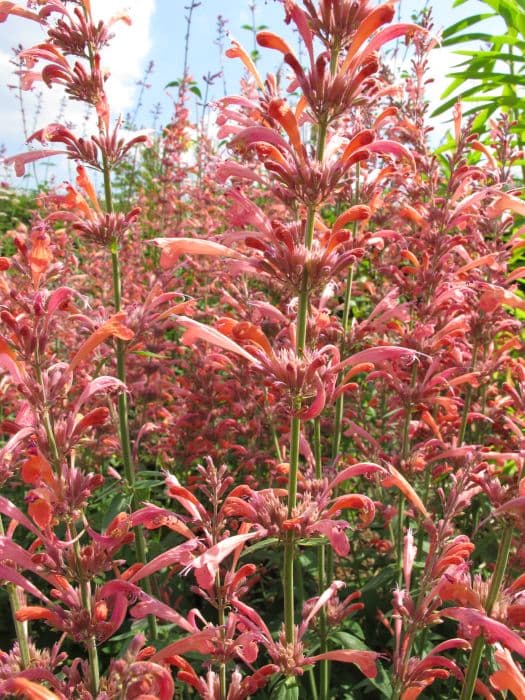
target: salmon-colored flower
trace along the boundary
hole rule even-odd
[[[492,643],[498,642],[507,648],[519,654],[525,658],[525,640],[519,635],[504,624],[488,616],[482,611],[470,608],[462,607],[443,608],[441,615],[445,617],[449,617],[460,622],[463,630],[471,637],[474,638],[482,631],[489,642]]]
[[[493,687],[501,692],[510,691],[517,700],[525,700],[525,677],[522,670],[514,660],[510,652],[498,644],[495,651],[494,656],[499,669],[490,676],[490,682]]]
[[[322,4],[318,13],[311,2],[306,3],[307,12],[302,11],[293,0],[287,0],[286,4],[288,21],[293,21],[306,45],[310,62],[309,70],[305,71],[289,45],[281,38],[269,31],[258,32],[257,39],[259,45],[276,50],[283,54],[284,60],[294,71],[295,80],[290,87],[290,91],[299,86],[302,91],[302,98],[318,122],[329,123],[354,106],[370,99],[377,88],[376,81],[371,77],[380,69],[376,51],[385,43],[400,36],[413,33],[421,28],[410,24],[398,24],[374,34],[383,25],[391,21],[395,14],[393,4],[389,3],[372,8],[367,1],[358,3],[343,0],[327,5]],[[331,54],[323,53],[314,57],[314,31],[328,45]],[[346,49],[346,54],[339,65],[338,53]],[[372,38],[370,45],[362,48],[366,41]],[[330,66],[329,55],[336,57]]]
[[[17,383],[22,383],[25,371],[22,363],[17,358],[16,354],[8,344],[4,338],[0,337],[0,368],[8,372],[11,377],[11,379]]]
[[[41,480],[49,484],[53,481],[53,475],[50,463],[40,454],[31,455],[22,465],[21,470],[21,476],[23,481],[28,484],[34,485],[41,481]]]
[[[0,23],[4,23],[10,15],[16,16],[42,23],[41,17],[37,14],[12,2],[5,0],[0,1]]]
[[[90,335],[88,339],[83,343],[74,356],[69,364],[69,371],[71,372],[84,360],[102,343],[109,337],[115,337],[124,341],[130,341],[134,336],[133,331],[124,325],[126,314],[122,311],[115,314]]]
[[[242,259],[244,256],[240,253],[216,242],[197,238],[175,237],[171,238],[153,238],[151,242],[156,244],[162,249],[160,263],[162,268],[167,269],[175,266],[181,255],[202,255],[216,257],[222,257]]]
[[[59,695],[42,685],[19,675],[18,677],[8,679],[0,682],[0,692],[10,695],[13,694],[27,699],[25,700],[62,700],[63,696]]]

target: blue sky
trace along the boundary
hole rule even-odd
[[[170,93],[163,88],[167,83],[180,77],[183,69],[185,17],[190,0],[92,0],[94,14],[107,18],[126,8],[134,21],[131,28],[119,22],[115,27],[116,38],[103,57],[103,63],[111,72],[109,92],[114,115],[131,113],[135,110],[140,81],[149,62],[154,61],[154,69],[148,81],[152,86],[145,91],[144,101],[136,120],[138,127],[151,127],[153,122],[152,109],[158,103],[161,107],[160,123],[169,120],[171,109]],[[253,41],[252,34],[241,26],[251,23],[250,5],[254,0],[203,0],[193,13],[189,51],[189,71],[200,87],[204,88],[202,76],[220,71],[219,49],[216,44],[218,14],[227,19],[229,32],[251,50]],[[20,107],[15,91],[6,86],[17,82],[10,61],[12,47],[21,44],[27,47],[42,40],[41,29],[33,23],[16,18],[11,18],[0,27],[0,141],[9,155],[24,150],[24,132]],[[56,120],[61,116],[61,94],[57,86],[48,91],[44,86],[42,100],[38,98],[39,88],[23,95],[27,132]],[[452,8],[452,0],[436,0],[433,4],[436,31],[461,18],[487,9],[479,0],[469,0],[459,8]],[[262,24],[293,41],[290,29],[284,24],[282,6],[277,0],[255,0],[256,24]],[[459,60],[448,49],[440,49],[431,56],[431,75],[435,81],[429,95],[434,106],[439,103],[439,96],[447,85],[446,72]],[[229,94],[236,93],[242,67],[239,61],[224,58],[226,83]],[[83,107],[69,103],[66,109],[66,118],[75,124],[77,130],[89,132],[91,128]],[[259,67],[263,73],[278,68],[280,54],[270,51],[263,53]],[[415,0],[400,0],[398,7],[402,20],[409,21],[412,12],[423,5]],[[218,78],[209,95],[210,100],[223,95],[223,82]],[[40,113],[35,116],[36,105],[40,103]]]
[[[202,77],[209,72],[214,73],[219,70],[219,52],[215,43],[217,14],[227,18],[229,32],[248,48],[252,49],[252,34],[241,27],[252,22],[249,6],[254,0],[202,0],[201,5],[193,12],[193,16],[189,54],[189,63],[192,76],[202,89],[204,85]],[[152,82],[154,86],[147,98],[148,102],[162,101],[163,109],[168,110],[169,104],[160,88],[181,75],[183,62],[185,22],[184,17],[189,0],[156,0],[155,11],[152,16],[151,31],[153,42],[151,57],[155,64]],[[479,0],[469,0],[459,8],[452,8],[453,0],[436,0],[432,5],[436,31],[461,18],[487,9]],[[256,0],[255,16],[257,25],[265,24],[273,31],[293,41],[293,35],[289,27],[284,24],[282,5],[275,0]],[[437,104],[441,93],[447,84],[445,73],[458,61],[451,51],[445,49],[435,53],[431,66],[435,83],[432,96]],[[242,69],[240,62],[225,59],[227,88],[229,92],[235,92]],[[410,21],[412,13],[426,4],[416,0],[399,0],[398,11],[403,21]],[[262,53],[260,67],[262,72],[276,69],[279,64],[279,53],[268,51]],[[219,78],[210,96],[222,96],[222,83]],[[145,120],[148,114],[142,113]]]

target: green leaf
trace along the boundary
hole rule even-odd
[[[192,86],[191,88],[190,86],[190,91],[200,98],[201,100],[202,98],[202,94],[200,90],[197,86]]]
[[[254,553],[254,552],[268,547],[278,543],[279,539],[276,537],[270,537],[262,540],[254,544],[244,548],[240,558],[247,556]]]
[[[474,24],[488,18],[496,16],[494,13],[486,13],[484,14],[472,15],[459,21],[448,27],[443,31],[442,36],[445,39],[450,36],[454,35],[457,32],[472,26]]]
[[[452,36],[442,42],[441,46],[448,46],[453,45],[457,43],[462,43],[470,41],[482,41],[486,43],[492,43],[492,35],[486,33],[478,32],[469,32],[461,35]]]
[[[482,75],[478,72],[472,71],[463,71],[450,74],[450,77],[455,77],[458,81],[463,82],[468,79],[482,79],[484,83],[482,87],[484,92],[488,91],[490,89],[497,89],[501,84],[518,85],[525,85],[525,76],[506,74],[507,73],[491,72],[486,75]]]
[[[149,351],[143,350],[136,350],[138,351],[133,351],[133,353],[131,354],[137,355],[143,357],[155,359],[159,359],[163,360],[167,359],[167,356]]]
[[[296,677],[286,677],[275,686],[271,694],[271,700],[299,700],[299,687]]]
[[[486,4],[497,12],[504,20],[510,30],[517,30],[522,32],[523,22],[525,18],[525,13],[520,10],[520,5],[514,0],[483,0]]]
[[[499,96],[492,101],[476,107],[465,113],[466,114],[470,114],[481,109],[488,109],[491,113],[502,106],[514,107],[520,102],[516,97],[504,96]],[[486,98],[482,97],[477,98],[469,97],[464,100],[466,102],[479,102]]]
[[[479,50],[457,50],[453,53],[461,55],[471,56],[474,61],[485,56],[495,60],[521,62],[525,62],[525,56],[522,56],[508,52],[488,51],[483,51],[481,55]]]
[[[394,580],[396,571],[395,565],[389,564],[384,568],[377,574],[370,579],[368,581],[361,589],[362,593],[375,590]]]
[[[299,540],[299,544],[306,547],[317,546],[324,544],[327,544],[327,540],[322,537],[310,537],[312,538],[307,538]]]
[[[461,43],[471,41],[480,41],[491,44],[504,44],[515,45],[520,47],[523,42],[519,39],[511,34],[493,35],[482,32],[470,32],[455,37],[451,37],[442,42],[441,46],[449,46],[457,43]]]
[[[476,86],[464,91],[458,95],[456,95],[440,105],[432,114],[433,117],[443,113],[455,105],[459,98],[464,99],[465,96],[471,95],[479,92],[478,86]]]
[[[392,698],[392,687],[390,678],[384,667],[378,664],[378,673],[376,677],[371,679],[367,679],[357,685],[355,689],[365,688],[370,684],[380,692],[383,697]]]
[[[109,507],[105,513],[102,522],[102,527],[104,530],[108,526],[115,516],[122,512],[127,511],[129,507],[129,499],[122,493],[117,493],[110,502]]]
[[[330,639],[331,639],[339,646],[345,649],[364,650],[369,650],[369,647],[365,644],[363,640],[348,632],[342,631],[337,631],[330,635]]]
[[[178,87],[180,86],[180,82],[179,80],[175,80],[170,82],[164,86],[164,89],[166,89],[170,87]]]
[[[442,93],[441,98],[445,98],[463,84],[463,81],[455,79],[451,85]],[[479,89],[476,85],[476,91],[480,90]]]
[[[459,99],[465,100],[466,98],[479,92],[479,88],[476,84],[476,86],[463,91],[446,101],[433,111],[431,116],[436,117],[449,109],[454,106]],[[485,99],[484,97],[479,99]]]

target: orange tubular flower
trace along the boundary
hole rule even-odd
[[[260,46],[276,50],[283,54],[284,60],[294,71],[296,80],[290,87],[300,86],[305,100],[316,119],[329,123],[353,106],[364,100],[370,99],[376,89],[376,82],[372,76],[380,69],[376,51],[386,42],[419,29],[415,24],[398,24],[378,32],[381,27],[393,19],[395,12],[392,2],[373,8],[366,2],[357,3],[346,0],[330,3],[321,3],[318,13],[312,2],[305,2],[307,12],[302,11],[292,0],[286,0],[288,21],[293,21],[306,45],[310,61],[310,70],[306,72],[289,46],[283,39],[268,31],[258,32],[257,39]],[[313,50],[313,34],[325,38],[331,55],[337,58],[340,51],[349,48],[340,67],[330,68],[327,64],[326,51],[315,58]]]
[[[24,677],[20,676],[15,678],[11,678],[1,683],[0,684],[0,690],[10,695],[13,694],[26,698],[28,700],[61,700],[62,695],[59,696],[44,686],[29,680]]]
[[[85,359],[92,353],[95,348],[111,336],[118,338],[124,341],[132,340],[134,333],[122,323],[126,317],[125,312],[118,312],[95,331],[88,338],[81,346],[69,364],[69,371],[71,372]]]
[[[511,653],[498,644],[494,656],[499,668],[500,669],[490,676],[490,684],[497,690],[502,691],[510,691],[517,700],[523,700],[525,697],[525,677],[521,669],[513,659]]]

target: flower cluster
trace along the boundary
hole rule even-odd
[[[525,213],[514,166],[522,157],[509,116],[501,115],[483,140],[456,105],[449,144],[436,156],[429,144],[424,85],[429,52],[435,42],[428,12],[420,25],[394,22],[395,6],[362,0],[283,0],[284,19],[296,29],[298,48],[266,28],[255,34],[258,47],[276,51],[285,66],[282,75],[261,77],[253,57],[234,39],[225,54],[247,68],[240,95],[223,97],[215,105],[221,151],[201,122],[192,125],[188,101],[194,84],[185,67],[171,121],[155,139],[129,133],[111,113],[104,54],[117,20],[97,21],[89,0],[44,0],[23,5],[0,1],[0,23],[14,16],[41,28],[44,41],[19,53],[21,88],[53,87],[93,111],[94,135],[79,136],[71,125],[52,123],[29,136],[43,147],[4,159],[20,175],[39,159],[63,155],[75,163],[76,179],[39,193],[28,221],[7,232],[0,261],[0,393],[2,400],[0,463],[0,578],[5,582],[14,642],[0,653],[0,694],[52,700],[171,699],[187,693],[209,700],[244,700],[252,697],[327,698],[379,693],[397,700],[443,696],[451,679],[461,686],[461,700],[505,692],[524,698],[525,617],[524,478],[525,375],[520,334],[522,312],[519,220]],[[412,48],[409,76],[397,81],[384,60],[386,44],[403,39]],[[89,170],[99,172],[99,193]]]

